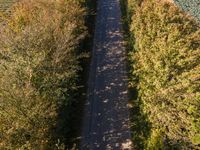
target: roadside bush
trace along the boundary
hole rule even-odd
[[[79,78],[78,73],[80,69],[79,60],[81,56],[77,51],[80,42],[86,35],[84,24],[84,19],[85,11],[80,4],[80,2],[75,0],[24,0],[15,5],[12,11],[11,17],[7,18],[1,26],[0,33],[0,140],[0,149],[64,149],[64,137],[60,136],[60,132],[68,133],[70,117],[68,111],[70,110],[70,106],[78,92],[77,83]],[[62,114],[67,121],[60,120]],[[60,113],[64,108],[66,113]]]
[[[131,31],[135,38],[134,52],[131,52],[130,56],[133,63],[131,72],[133,77],[137,76],[138,80],[138,85],[139,97],[143,104],[143,110],[147,115],[152,127],[150,136],[146,144],[146,149],[154,149],[155,147],[158,149],[196,149],[200,148],[200,77],[200,31],[199,24],[172,4],[160,1],[152,0],[144,0],[141,4],[134,8],[131,26]]]
[[[125,30],[128,30],[126,29],[128,25],[128,29],[130,24],[131,24],[132,16],[135,15],[137,7],[139,7],[143,0],[120,0],[122,14],[124,25]]]

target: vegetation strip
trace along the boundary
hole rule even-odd
[[[200,141],[200,135],[199,120],[200,109],[199,105],[200,99],[200,60],[200,31],[199,24],[193,19],[174,5],[175,4],[154,0],[126,0],[128,1],[123,1],[126,7],[126,15],[130,28],[130,37],[134,48],[130,53],[130,58],[132,63],[130,85],[138,90],[138,96],[137,100],[133,100],[133,109],[143,115],[141,117],[137,118],[139,116],[132,116],[133,136],[133,143],[135,143],[136,149],[199,149]],[[140,120],[142,125],[141,128],[134,128],[138,126],[138,119]],[[142,118],[147,124],[141,122]]]
[[[83,90],[80,90],[80,85],[82,84],[80,74],[82,64],[83,48],[81,45],[87,34],[85,24],[85,17],[87,13],[83,5],[86,1],[66,0],[60,0],[56,1],[52,0],[22,0],[12,8],[12,12],[10,16],[4,18],[3,25],[0,29],[0,118],[0,149],[67,149],[66,143],[70,138],[72,127],[71,121],[72,117],[72,110],[75,112],[74,105],[81,101],[79,95],[82,95]]]

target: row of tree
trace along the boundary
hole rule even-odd
[[[198,20],[199,22],[200,20],[200,7],[199,7],[200,5],[199,0],[194,0],[190,1],[186,0],[174,0],[176,4],[180,6],[184,11],[186,11],[197,18]]]
[[[0,23],[0,111],[0,149],[64,149],[65,136],[68,134],[69,130],[71,104],[79,99],[74,99],[79,92],[78,87],[80,65],[80,42],[86,37],[85,16],[86,12],[83,6],[84,1],[74,0],[22,0],[14,6],[10,17],[4,16],[4,21]]]
[[[140,107],[142,112],[146,114],[147,118],[146,121],[150,123],[150,132],[144,143],[145,149],[200,149],[200,28],[198,22],[183,12],[173,4],[165,1],[151,0],[127,0],[127,14],[130,25],[131,39],[131,43],[133,48],[130,53],[131,67],[131,85],[137,87],[139,93],[138,98],[141,103]]]

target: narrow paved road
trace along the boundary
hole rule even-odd
[[[119,150],[124,149],[129,150],[131,143],[130,141],[131,137],[129,127],[129,114],[127,105],[128,101],[127,79],[126,62],[126,54],[125,49],[123,45],[123,36],[121,32],[122,27],[121,20],[121,14],[119,0],[98,0],[98,5],[96,27],[95,32],[93,53],[89,79],[88,100],[86,105],[85,114],[82,132],[81,150]]]

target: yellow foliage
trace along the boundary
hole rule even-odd
[[[8,19],[1,25],[0,32],[0,100],[0,149],[56,149],[58,139],[60,139],[60,146],[65,139],[58,134],[62,128],[62,134],[67,134],[69,129],[69,113],[70,107],[75,95],[78,93],[77,89],[78,71],[80,71],[78,46],[86,34],[86,29],[84,25],[84,19],[86,12],[78,1],[72,0],[22,0],[12,8],[12,13]],[[65,110],[65,116],[66,120],[61,121],[59,112],[64,108]]]
[[[134,47],[135,49],[130,55],[133,63],[132,68],[133,76],[137,75],[139,83],[138,82],[139,95],[144,105],[144,112],[148,115],[149,119],[152,124],[152,135],[158,130],[163,130],[161,137],[162,137],[165,148],[173,148],[180,149],[185,148],[189,149],[198,148],[200,128],[200,95],[200,38],[200,31],[199,24],[193,19],[180,10],[172,4],[168,3],[159,3],[153,0],[145,0],[134,9],[131,26],[131,31],[135,38],[135,43]]]

